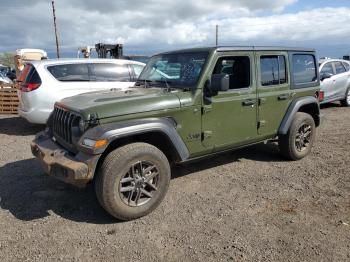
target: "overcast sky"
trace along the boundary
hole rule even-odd
[[[56,11],[61,52],[65,56],[75,56],[78,46],[93,45],[100,42],[105,43],[123,43],[127,54],[147,54],[180,48],[198,46],[213,46],[215,42],[215,25],[219,24],[219,45],[283,45],[313,47],[317,49],[319,56],[339,57],[350,52],[350,0],[312,0],[308,1],[294,0],[198,0],[194,1],[156,0],[56,0]],[[55,43],[51,4],[51,0],[1,0],[0,47],[0,52],[13,51],[19,48],[41,48],[47,50],[51,57],[55,57]]]

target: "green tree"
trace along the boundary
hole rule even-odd
[[[4,65],[5,66],[10,66],[11,68],[15,68],[14,59],[14,53],[8,52],[4,52],[6,53],[0,53],[0,64]]]

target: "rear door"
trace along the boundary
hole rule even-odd
[[[348,87],[349,74],[344,66],[340,61],[335,61],[334,64],[336,74],[334,77],[334,94],[336,98],[343,98]]]
[[[334,82],[335,76],[335,72],[333,62],[328,62],[324,64],[320,70],[320,74],[321,76],[325,74],[330,74],[333,76],[332,77],[324,79],[321,82],[321,88],[324,92],[324,100],[327,101],[331,99],[331,98],[335,96]]]
[[[290,80],[288,56],[288,52],[262,51],[256,52],[257,72],[258,105],[258,131],[259,135],[268,137],[277,133],[279,126],[290,103],[292,98],[290,90]]]
[[[131,70],[127,64],[103,63],[93,63],[90,65],[92,74],[91,85],[91,91],[97,91],[106,89],[119,88],[125,89],[133,85],[132,79]]]

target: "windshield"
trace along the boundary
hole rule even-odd
[[[194,87],[197,83],[203,69],[205,63],[208,56],[208,52],[196,52],[192,53],[178,53],[157,55],[151,58],[142,72],[137,82],[141,84],[143,80],[149,84],[156,83],[163,83],[165,87],[185,88],[189,88]]]

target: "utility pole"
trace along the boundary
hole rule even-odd
[[[59,44],[57,30],[56,19],[55,8],[55,4],[53,0],[52,3],[53,16],[54,24],[54,29],[55,33],[56,45],[57,58],[60,58],[59,48]]]
[[[216,46],[218,46],[218,35],[219,25],[216,25]]]

